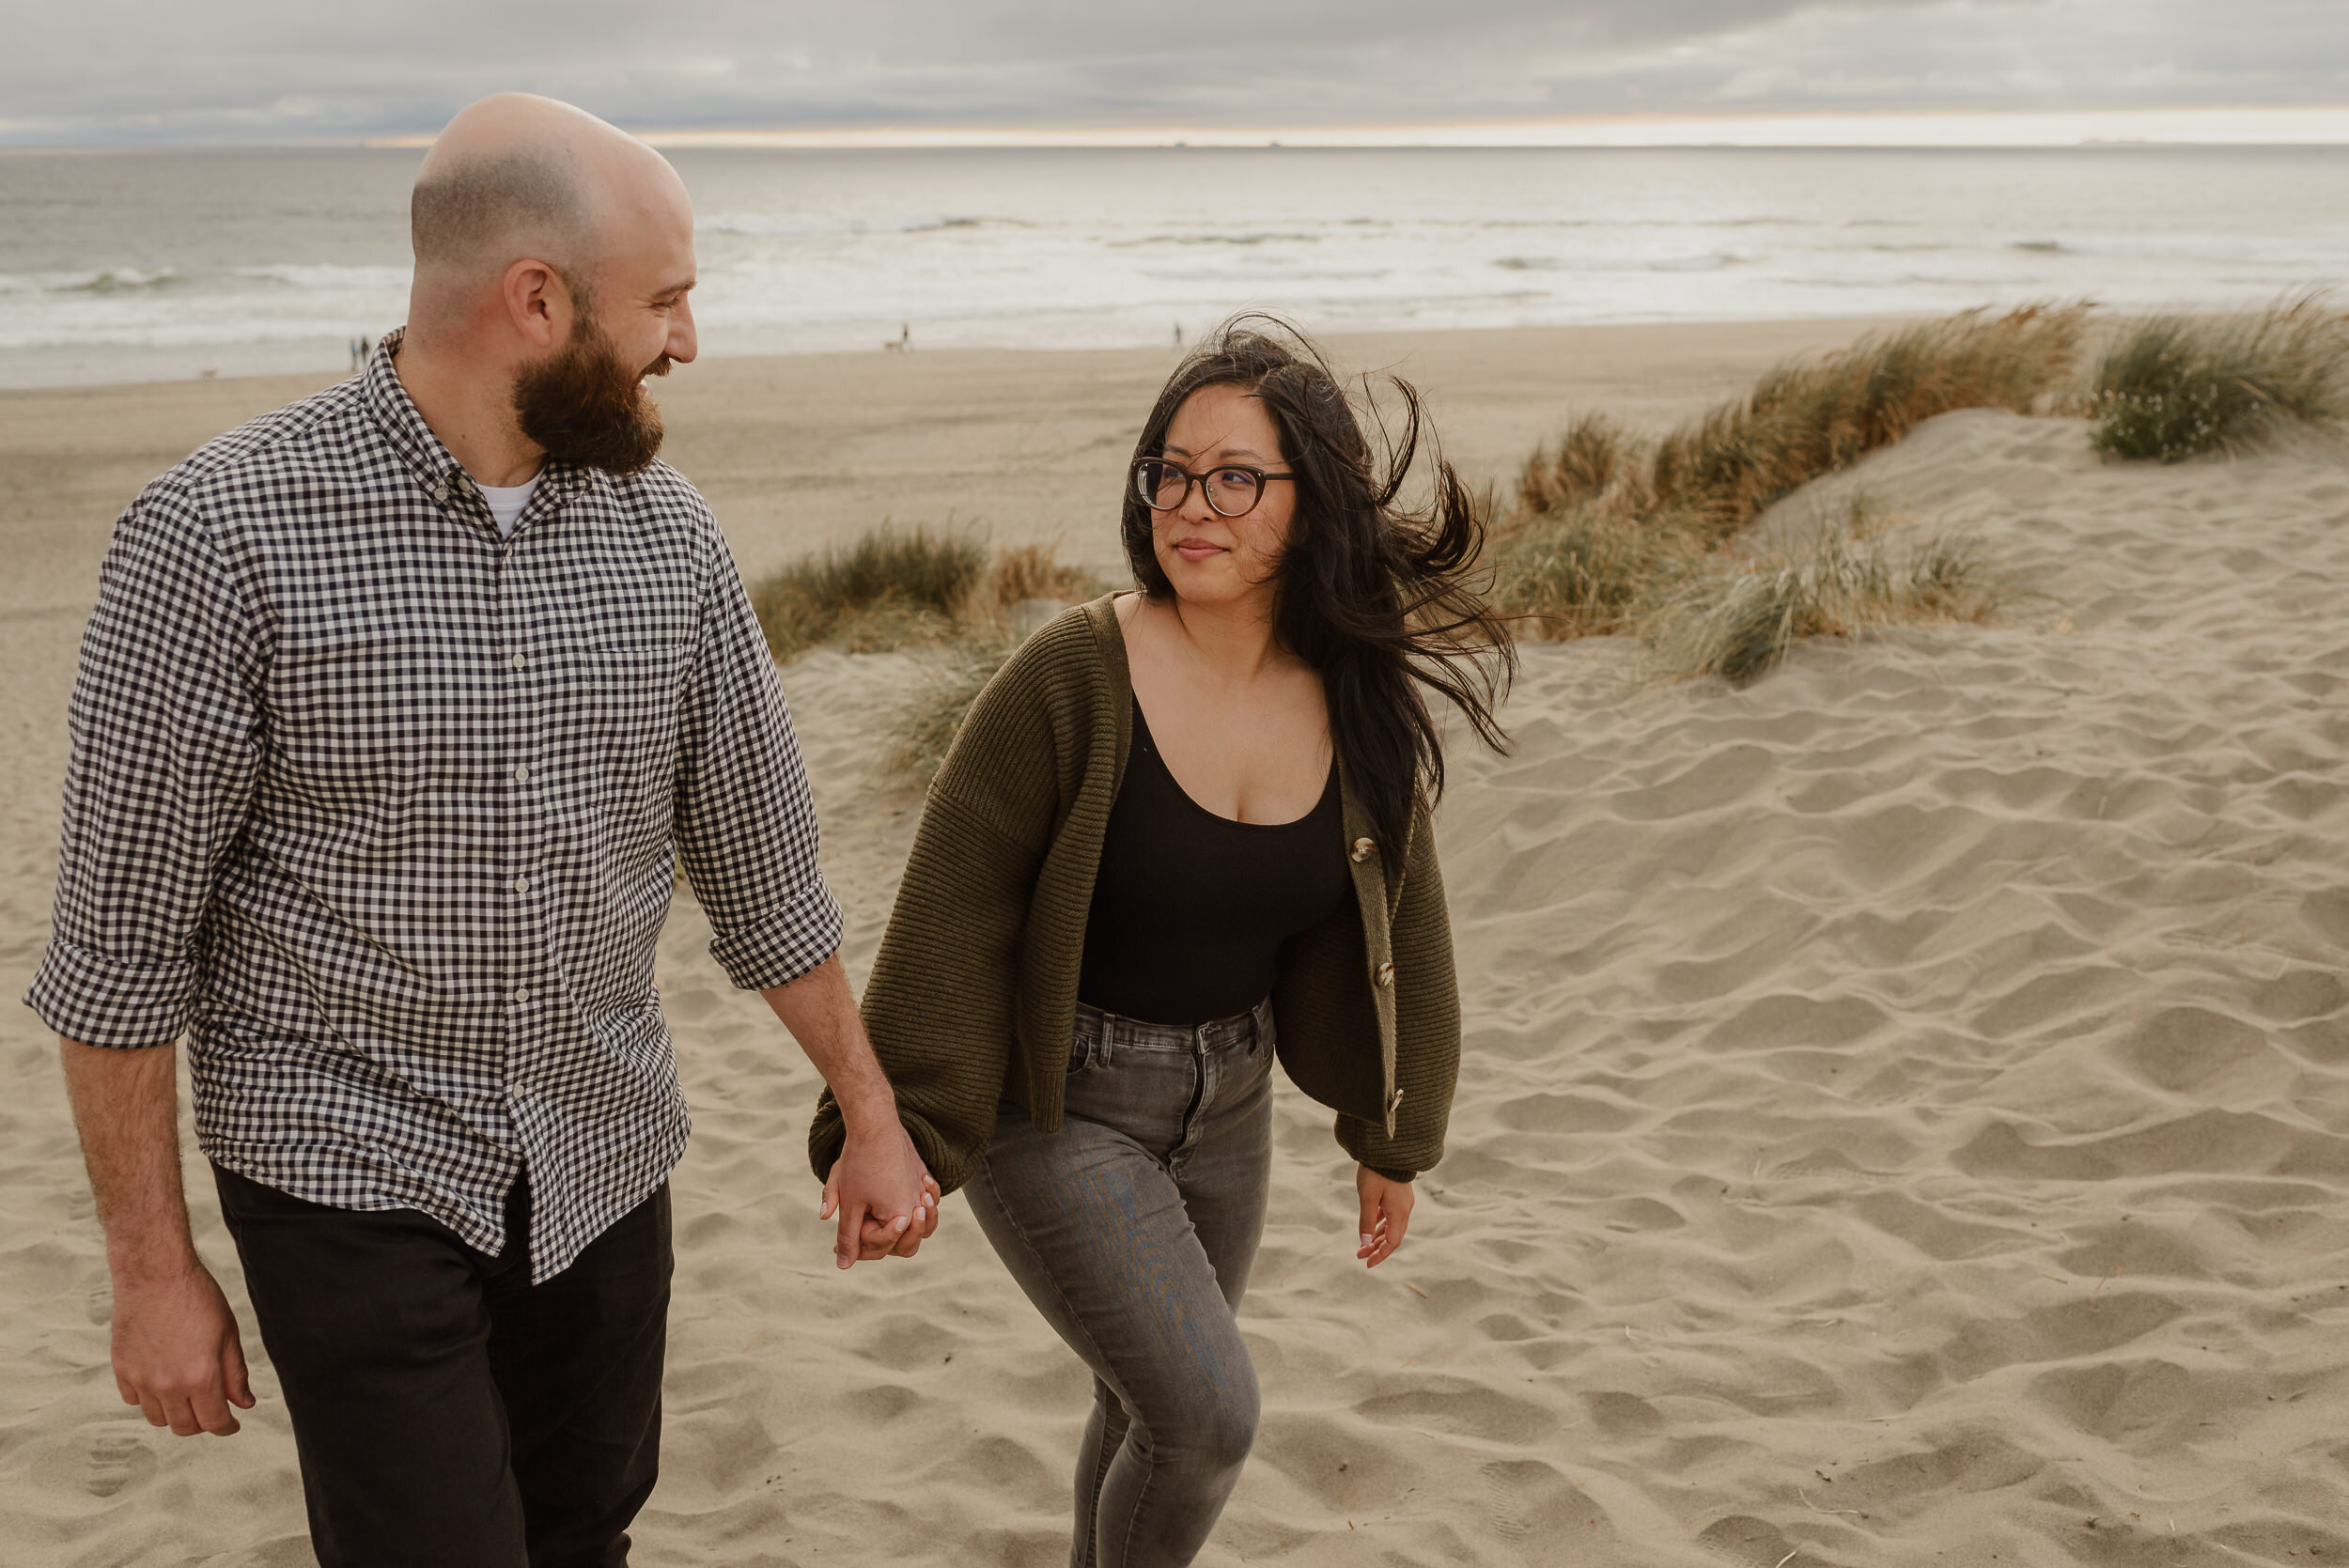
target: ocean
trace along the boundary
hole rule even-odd
[[[2108,147],[2059,149],[1193,148],[862,150],[689,149],[671,154],[696,202],[703,350],[713,355],[873,349],[906,334],[912,348],[1162,345],[1243,308],[1273,309],[1317,332],[1906,314],[2083,297],[2120,308],[2237,306],[2349,277],[2349,147]],[[39,385],[339,367],[353,338],[372,338],[403,319],[408,272],[405,198],[420,152],[388,148],[0,151],[0,385]]]

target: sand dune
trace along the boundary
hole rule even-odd
[[[1863,486],[1905,512],[1976,531],[2036,594],[2002,627],[1900,631],[1855,647],[1815,646],[1744,692],[1710,684],[1626,696],[1620,649],[1534,647],[1512,713],[1517,754],[1463,763],[1442,827],[1470,1004],[1470,1052],[1451,1157],[1431,1176],[1408,1265],[1365,1277],[1347,1264],[1345,1176],[1317,1110],[1287,1096],[1275,1217],[1248,1313],[1270,1414],[1213,1561],[1773,1563],[2279,1561],[2349,1558],[2349,1379],[2340,1372],[2349,1088],[2340,946],[2349,935],[2341,685],[2349,675],[2349,468],[2310,456],[2155,471],[2100,464],[2074,422],[1952,414],[1823,490]],[[1009,1560],[1052,1561],[1082,1381],[962,1225],[914,1270],[815,1282],[788,1329],[758,1300],[711,1317],[709,1433],[710,1452],[789,1452],[795,1413],[897,1465],[821,1497],[786,1476],[778,1501],[809,1561],[916,1559],[962,1538]],[[845,879],[863,888],[852,958],[868,951],[910,822],[865,795],[861,749],[817,753]],[[695,1170],[713,1196],[755,1179],[772,1082],[739,1103],[704,1065]],[[842,735],[893,680],[882,661],[818,656],[789,675],[805,729]],[[703,982],[678,999],[725,1016],[758,1058],[756,1018]],[[745,1349],[762,1331],[801,1346],[766,1366]]]
[[[1431,1174],[1404,1255],[1371,1275],[1353,1263],[1351,1183],[1319,1110],[1283,1090],[1272,1223],[1245,1314],[1268,1410],[1256,1455],[1204,1562],[1885,1565],[2349,1563],[2349,461],[2321,451],[2158,470],[2099,463],[2077,423],[1962,412],[1781,507],[1782,524],[1859,486],[1905,514],[1977,532],[2029,590],[2001,626],[1897,630],[1856,645],[1810,645],[1755,686],[1627,691],[1625,650],[1605,643],[1529,648],[1507,759],[1459,753],[1441,829],[1468,1003],[1469,1047],[1450,1157]],[[915,1264],[833,1271],[801,1145],[814,1079],[756,1002],[724,988],[690,903],[663,937],[662,977],[698,1126],[677,1185],[679,1262],[664,1477],[638,1530],[642,1563],[1056,1563],[1085,1378],[1003,1275],[959,1202]],[[0,1216],[12,1385],[0,1408],[0,1559],[72,1564],[307,1562],[290,1445],[267,1372],[247,1436],[180,1445],[115,1405],[103,1361],[104,1275],[43,1042],[19,1019],[4,1036]],[[785,672],[827,821],[827,862],[849,907],[851,970],[870,962],[913,816],[867,760],[908,660],[816,654]],[[54,800],[8,801],[3,959],[13,976],[38,949]],[[39,660],[70,661],[68,624],[41,625]],[[198,1225],[212,1258],[228,1252],[207,1205]]]

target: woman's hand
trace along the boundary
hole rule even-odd
[[[917,1253],[920,1243],[935,1234],[939,1224],[941,1195],[939,1185],[913,1152],[910,1140],[906,1140],[905,1153],[920,1174],[918,1198],[909,1223],[900,1231],[895,1220],[882,1220],[879,1210],[864,1209],[855,1219],[857,1234],[852,1242],[849,1234],[851,1216],[842,1215],[840,1234],[835,1247],[837,1265],[845,1270],[855,1261],[872,1262],[892,1255],[910,1258]],[[849,1163],[850,1149],[846,1146],[824,1182],[818,1218],[829,1220],[841,1211],[842,1169]]]
[[[1399,1249],[1406,1234],[1414,1200],[1412,1183],[1392,1181],[1367,1166],[1360,1166],[1355,1183],[1360,1200],[1360,1247],[1356,1256],[1374,1268]]]

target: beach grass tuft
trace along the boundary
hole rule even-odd
[[[1532,628],[1537,635],[1556,640],[1633,633],[1637,629],[1637,608],[1657,583],[1693,567],[1703,553],[1691,534],[1672,519],[1660,519],[1585,501],[1525,519],[1497,532],[1491,542],[1495,608]]]
[[[1019,638],[1000,628],[992,634],[978,631],[946,645],[926,660],[905,690],[894,723],[894,744],[885,759],[886,775],[925,789],[935,775],[976,697],[1019,644]]]
[[[1543,637],[1632,635],[1646,641],[1657,670],[1685,676],[1714,672],[1745,680],[1769,667],[1795,636],[1841,634],[1906,618],[1980,618],[1992,595],[1968,551],[1945,538],[1916,553],[1896,555],[1857,511],[1803,551],[1750,560],[1729,554],[1740,533],[1774,501],[1901,439],[1929,417],[1968,407],[2043,412],[2074,397],[2089,307],[2033,305],[1994,316],[1979,310],[1869,337],[1835,353],[1773,367],[1747,396],[1721,405],[1657,440],[1641,441],[1599,413],[1582,414],[1555,444],[1538,449],[1520,474],[1518,504],[1493,538],[1497,604]]]
[[[750,595],[772,655],[782,662],[820,645],[856,654],[921,649],[926,656],[905,690],[894,727],[897,744],[884,761],[890,775],[927,785],[977,691],[1030,630],[1063,605],[1094,598],[1107,587],[1096,572],[1060,561],[1051,546],[1032,544],[997,550],[965,531],[895,528],[885,524],[847,544],[796,561],[758,582]]]
[[[1033,544],[999,550],[986,578],[988,596],[994,605],[1005,611],[1022,603],[1041,601],[1077,602],[1096,597],[1105,589],[1097,575],[1086,569],[1060,562],[1050,545]]]
[[[1663,438],[1650,458],[1651,508],[1674,512],[1709,542],[1725,541],[1782,495],[1899,441],[1922,421],[1959,409],[1991,408],[2029,413],[2050,408],[2073,387],[2088,318],[2088,307],[2032,305],[1994,316],[1977,310],[1862,339],[1845,350],[1770,369],[1745,399],[1721,406]]]
[[[912,645],[936,645],[955,636],[990,564],[987,545],[967,534],[917,528],[906,530],[884,524],[849,543],[801,559],[765,579],[751,592],[752,602],[775,659],[787,660],[811,647],[831,643],[860,653]]]
[[[1807,541],[1794,549],[1749,558],[1720,552],[1657,585],[1638,604],[1636,618],[1651,678],[1670,681],[1717,675],[1737,684],[1752,681],[1774,666],[1797,640],[1824,637],[1852,638],[1884,627],[1932,622],[1982,622],[1991,617],[2000,588],[1974,544],[1948,532],[1899,539],[1885,531],[1886,517],[1864,497],[1852,501],[1844,517],[1819,519]]]
[[[996,550],[966,531],[896,528],[886,523],[846,545],[805,557],[763,579],[751,592],[752,602],[775,659],[785,661],[812,647],[831,644],[851,653],[1000,642],[1005,622],[1023,605],[1041,608],[1090,598],[1104,590],[1097,573],[1061,562],[1050,546],[1031,545]]]
[[[1639,442],[1604,413],[1585,413],[1570,426],[1554,452],[1546,445],[1536,450],[1520,474],[1518,504],[1521,510],[1532,513],[1558,512],[1605,503],[1613,510],[1638,510],[1649,498],[1640,487],[1645,476],[1645,455]]]
[[[2159,316],[2133,324],[2103,356],[2093,377],[2089,408],[2097,424],[2092,441],[2096,450],[2117,458],[2178,462],[2208,452],[2236,454],[2264,442],[2293,423],[2333,433],[2349,424],[2349,317],[2332,307],[2324,290],[2310,290],[2286,297],[2261,313],[2225,317]]]

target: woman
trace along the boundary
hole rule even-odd
[[[1162,392],[1138,443],[1124,511],[1124,538],[1140,590],[1068,611],[1030,638],[977,699],[932,787],[863,1011],[909,1130],[943,1189],[965,1186],[982,1228],[1024,1292],[1095,1374],[1095,1403],[1078,1463],[1073,1564],[1116,1568],[1190,1562],[1221,1513],[1254,1436],[1258,1389],[1235,1317],[1263,1226],[1270,1163],[1270,1062],[1337,1113],[1337,1140],[1358,1163],[1360,1260],[1377,1267],[1405,1240],[1415,1175],[1439,1158],[1459,1050],[1457,997],[1429,813],[1443,778],[1438,731],[1419,689],[1432,686],[1498,747],[1492,705],[1514,665],[1508,634],[1463,582],[1483,540],[1470,499],[1439,457],[1426,515],[1395,506],[1420,435],[1417,396],[1397,381],[1408,423],[1381,472],[1338,382],[1302,340],[1237,322],[1194,350]],[[841,1122],[826,1102],[811,1138],[819,1175],[838,1157]]]

